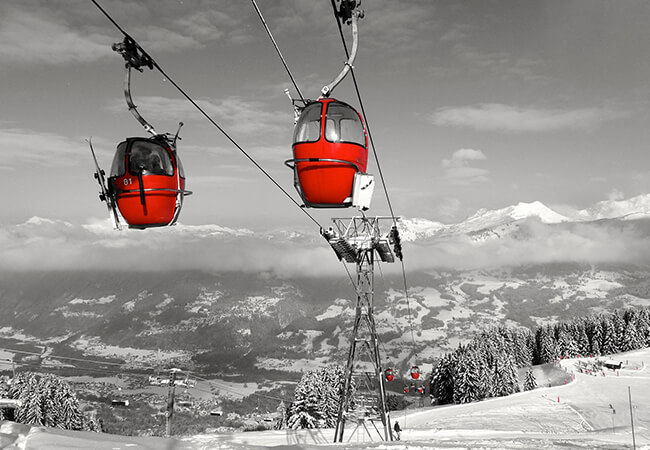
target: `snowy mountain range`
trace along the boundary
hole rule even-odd
[[[448,224],[423,218],[401,218],[399,226],[402,240],[410,242],[437,237],[448,237],[454,235],[471,235],[488,231],[502,229],[529,220],[535,220],[547,225],[594,222],[604,220],[636,220],[650,218],[650,194],[644,194],[624,200],[607,200],[598,202],[592,207],[563,214],[558,213],[541,202],[535,201],[529,203],[521,202],[517,204],[494,210],[481,209],[461,222]],[[260,232],[244,228],[234,229],[213,224],[197,225],[179,225],[166,229],[151,229],[146,232],[153,235],[160,234],[171,234],[179,237],[188,236],[199,238],[216,238],[220,239],[243,238],[283,241],[312,241],[321,239],[315,233],[283,230]],[[16,228],[48,230],[55,228],[59,231],[75,229],[72,223],[35,216]],[[82,230],[96,234],[111,235],[113,231],[108,220],[81,225]],[[125,235],[133,234],[141,236],[140,231],[122,230]]]
[[[460,223],[452,224],[445,224],[421,218],[408,218],[401,221],[401,234],[404,241],[413,241],[457,234],[469,234],[483,232],[487,230],[503,228],[520,221],[535,219],[544,224],[575,223],[591,222],[607,219],[627,220],[644,219],[650,218],[650,194],[644,194],[625,200],[607,200],[599,202],[592,207],[575,211],[568,215],[563,215],[553,210],[539,201],[518,204],[495,210],[482,209]]]

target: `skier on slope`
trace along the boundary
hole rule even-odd
[[[394,430],[396,434],[396,440],[400,441],[401,433],[402,430],[399,424],[400,423],[396,421],[394,426]]]

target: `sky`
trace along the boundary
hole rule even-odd
[[[520,202],[540,201],[560,212],[586,208],[601,200],[627,198],[650,192],[647,145],[650,135],[650,2],[638,0],[500,0],[468,1],[416,0],[409,1],[363,0],[364,17],[359,23],[359,52],[354,67],[390,199],[397,215],[455,223],[483,208],[496,209]],[[91,136],[101,165],[108,171],[116,145],[127,137],[147,135],[128,111],[123,97],[123,59],[110,48],[123,37],[89,0],[3,0],[0,4],[0,140],[4,157],[0,163],[0,186],[4,194],[0,225],[20,224],[35,216],[82,225],[106,219],[106,208],[98,201],[91,157],[85,140]],[[294,113],[283,89],[294,89],[250,2],[183,0],[100,0],[104,9],[145,48],[155,61],[296,199],[291,172],[282,162],[290,158]],[[309,229],[314,225],[216,129],[190,105],[158,71],[133,73],[133,98],[141,113],[160,132],[175,132],[179,121],[184,121],[179,149],[192,195],[186,199],[179,221],[187,225],[216,224],[233,228],[266,229]],[[317,98],[321,88],[335,77],[346,60],[329,0],[256,0],[300,88],[307,98]],[[348,77],[331,95],[359,107],[352,81]],[[389,213],[382,189],[376,189],[371,214],[382,215]],[[353,211],[312,210],[319,222],[328,224],[330,216],[353,215]],[[378,174],[377,164],[371,155],[368,172]]]

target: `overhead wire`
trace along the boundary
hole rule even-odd
[[[322,230],[323,226],[304,208],[246,151],[206,112],[165,72],[155,60],[148,55],[132,36],[129,35],[96,0],[91,0],[93,3],[116,28],[126,37],[132,40],[140,50],[150,58],[154,67],[212,124],[247,158],[293,203],[314,223]],[[261,19],[283,62],[289,75],[292,80],[302,99],[304,99],[287,65],[283,58],[278,46],[268,28],[254,0],[252,0],[256,10]],[[355,284],[346,266],[347,272],[352,284],[356,288]]]
[[[304,208],[236,141],[171,77],[167,73],[152,57],[152,64],[179,92],[253,164],[293,203],[321,229],[323,229],[322,225]],[[393,221],[396,226],[396,220],[376,150],[370,129],[353,68],[351,68],[352,75],[363,115],[366,120],[369,138],[382,182]],[[252,0],[254,6],[287,71],[302,100],[304,99],[269,29],[256,3]],[[130,36],[96,0],[90,0],[102,13],[124,36],[133,40],[140,51],[149,56],[145,50]],[[348,53],[340,22],[337,15],[337,21],[346,53]],[[353,285],[356,285],[345,263],[344,266]],[[403,261],[402,262],[402,270],[406,287],[406,279]],[[280,399],[260,394],[250,394],[276,399]],[[415,347],[415,341],[413,335],[413,330],[411,325],[412,338]],[[408,302],[408,292],[406,288],[406,297]],[[409,307],[409,319],[410,317],[410,305]]]
[[[354,67],[350,66],[350,71],[357,96],[362,114],[364,118],[369,139],[374,157],[378,170],[394,227],[397,228],[397,220],[388,191],[387,186],[373,139],[369,122],[365,109],[358,82],[355,74]],[[400,257],[401,268],[408,315],[414,355],[417,362],[418,356],[416,345],[408,290],[408,286],[403,258]],[[343,32],[341,21],[337,13],[335,0],[330,0],[339,31],[340,36],[345,52],[347,58],[349,58],[349,53],[344,33]]]
[[[261,11],[258,6],[255,0],[251,0],[254,7],[270,39],[274,46],[277,53],[283,64],[285,69],[293,84],[303,104],[306,104],[306,101],[301,91],[298,86],[296,81],[283,56],[263,16]]]
[[[188,101],[215,127],[254,165],[292,202],[320,228],[323,228],[319,222],[289,194],[261,165],[204,110],[179,84],[174,81],[150,55],[141,47],[137,41],[124,30],[96,0],[90,0],[118,30],[126,37],[132,40],[140,51],[151,59],[153,65],[177,90]]]
[[[281,61],[284,66],[287,73],[300,97],[303,104],[307,104],[307,99],[306,101],[298,86],[293,75],[284,58],[278,45],[273,36],[271,31],[267,24],[265,19],[255,0],[251,0],[252,3],[262,24],[264,27]],[[351,274],[347,266],[343,260],[341,260],[353,287],[355,290],[356,295],[356,283]]]

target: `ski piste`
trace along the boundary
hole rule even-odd
[[[92,143],[91,137],[87,141],[89,144],[95,167],[95,173],[94,177],[98,182],[100,186],[100,200],[106,202],[110,217],[112,218],[114,229],[120,229],[119,220],[117,215],[116,206],[113,197],[109,192],[106,182],[105,173],[100,167],[97,160]]]

